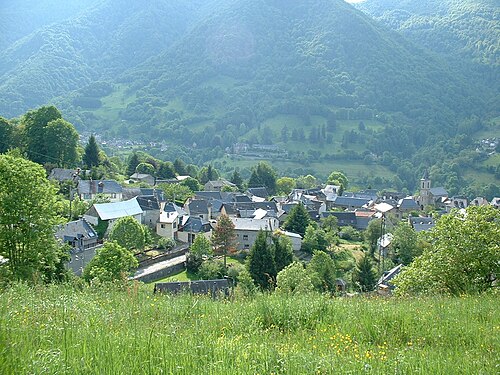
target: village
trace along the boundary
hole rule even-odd
[[[141,281],[152,282],[185,268],[186,254],[198,235],[210,238],[218,219],[223,215],[228,215],[234,226],[237,250],[248,253],[260,231],[279,232],[290,240],[295,254],[300,254],[303,236],[283,229],[283,225],[292,209],[298,205],[303,205],[313,222],[318,222],[334,215],[339,228],[350,227],[361,233],[368,228],[369,222],[379,218],[384,225],[387,217],[400,221],[407,221],[416,233],[431,229],[436,224],[433,215],[447,213],[454,209],[462,210],[470,206],[490,205],[500,208],[500,198],[495,198],[490,202],[481,197],[470,200],[463,196],[450,197],[444,187],[433,187],[427,173],[419,180],[419,195],[409,196],[399,192],[386,191],[379,193],[371,188],[354,192],[343,191],[339,185],[325,185],[310,189],[294,189],[286,196],[271,196],[265,187],[249,188],[244,192],[239,192],[234,184],[224,179],[209,181],[204,185],[204,190],[196,191],[182,204],[166,199],[163,191],[157,187],[159,182],[152,175],[136,173],[130,176],[129,182],[140,182],[142,187],[126,187],[113,180],[74,180],[75,170],[55,168],[49,178],[60,182],[71,180],[76,183],[74,193],[83,201],[91,202],[98,198],[108,203],[94,203],[83,216],[58,227],[56,233],[57,239],[71,246],[71,259],[67,266],[79,276],[105,240],[114,223],[120,218],[132,217],[160,237],[174,242],[175,246],[171,251],[154,256],[141,263],[133,278]],[[377,243],[380,257],[386,254],[392,239],[391,229],[384,226]],[[189,176],[178,176],[161,183],[178,184]],[[389,281],[400,267],[385,273]],[[103,225],[106,230],[99,236],[96,228]],[[378,284],[391,288],[385,284],[386,280],[382,277]]]

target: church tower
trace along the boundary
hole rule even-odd
[[[426,169],[423,176],[420,181],[420,197],[419,202],[421,206],[422,209],[426,206],[430,205],[432,203],[431,200],[431,195],[430,191],[431,187],[431,181],[429,177],[428,171]]]

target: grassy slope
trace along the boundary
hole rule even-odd
[[[21,285],[0,294],[0,373],[15,373],[128,374],[132,373],[209,374],[268,374],[275,373],[298,374],[362,373],[366,371],[375,374],[494,374],[498,369],[498,353],[500,349],[500,300],[495,296],[457,298],[395,299],[334,299],[312,295],[303,297],[259,296],[251,300],[215,301],[205,297],[181,296],[155,296],[139,287],[120,292],[95,290],[76,291],[60,286],[29,288]]]

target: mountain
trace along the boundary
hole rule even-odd
[[[445,184],[449,191],[458,191],[467,178],[492,181],[495,161],[487,152],[477,154],[475,143],[498,131],[498,32],[495,26],[496,9],[491,1],[461,2],[368,0],[357,8],[341,0],[177,0],[154,0],[143,3],[131,0],[82,0],[45,20],[37,18],[31,27],[22,26],[16,31],[12,22],[0,30],[13,30],[2,42],[5,47],[0,55],[0,114],[5,117],[18,116],[30,108],[49,103],[55,104],[78,129],[103,134],[105,138],[133,139],[163,142],[170,146],[155,150],[160,158],[181,157],[198,164],[217,159],[229,168],[235,168],[231,161],[219,159],[236,143],[258,144],[270,150],[268,158],[287,158],[295,175],[314,173],[308,166],[313,164],[327,177],[333,162],[356,163],[360,181],[382,185],[397,175],[395,186],[411,188],[424,169],[434,167],[433,181]],[[50,15],[51,0],[41,0],[40,15]],[[16,7],[1,5],[0,12],[13,11]],[[374,164],[381,168],[376,177],[373,171]],[[262,149],[252,156],[262,157]],[[191,152],[193,147],[204,151]]]
[[[157,1],[139,2],[130,0],[88,1],[75,1],[81,7],[75,5],[66,11],[59,11],[59,16],[48,17],[55,22],[42,22],[44,16],[52,12],[46,11],[33,17],[32,33],[26,28],[20,27],[17,33],[12,25],[2,25],[7,34],[21,37],[6,48],[0,56],[0,112],[5,116],[16,116],[30,108],[47,103],[57,96],[65,95],[95,82],[111,80],[117,75],[145,60],[170,45],[184,34],[190,23],[195,21],[200,9],[204,9],[210,2],[196,0],[179,2]],[[58,2],[45,0],[44,5],[50,10],[59,9],[53,4]],[[2,5],[2,15],[8,16],[12,9]],[[21,19],[21,12],[17,12],[20,16],[14,19]]]
[[[470,68],[477,73],[479,79],[483,78],[486,83],[490,83],[495,89],[499,89],[498,81],[500,77],[500,29],[498,25],[500,17],[500,9],[498,1],[492,0],[381,0],[367,0],[355,6],[392,29],[399,32],[412,41],[447,58],[452,63],[458,65],[470,64]]]

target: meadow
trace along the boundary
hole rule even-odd
[[[282,374],[495,374],[500,369],[500,320],[498,295],[457,298],[433,297],[418,299],[372,298],[334,298],[320,295],[292,296],[259,294],[251,298],[236,295],[232,300],[213,300],[204,296],[178,295],[154,295],[142,284],[134,284],[122,290],[84,287],[79,289],[66,286],[30,286],[19,284],[0,293],[0,374]]]

